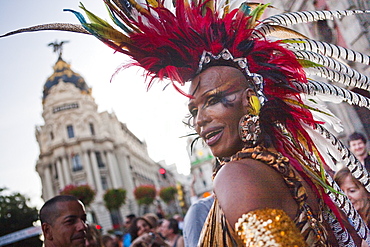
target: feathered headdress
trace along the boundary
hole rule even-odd
[[[370,65],[370,56],[328,43],[312,40],[287,27],[296,24],[336,18],[350,15],[370,13],[364,10],[328,11],[309,11],[280,14],[260,20],[264,10],[270,6],[242,2],[238,7],[235,2],[206,0],[202,1],[174,0],[148,0],[144,3],[139,3],[134,0],[104,0],[111,18],[119,30],[81,6],[88,18],[89,23],[81,13],[71,10],[83,25],[63,24],[47,24],[13,31],[0,37],[24,32],[46,30],[60,30],[91,34],[116,51],[132,57],[132,62],[122,67],[139,66],[147,70],[148,86],[156,79],[169,79],[179,92],[183,93],[179,87],[210,66],[219,65],[232,66],[241,70],[252,82],[262,104],[260,115],[261,128],[270,136],[277,150],[291,159],[291,163],[328,205],[327,219],[343,246],[355,245],[349,234],[341,227],[336,209],[333,202],[347,214],[359,236],[370,244],[370,232],[350,202],[330,176],[326,174],[324,167],[333,167],[332,157],[344,162],[356,178],[370,191],[370,176],[361,164],[336,137],[323,127],[323,119],[336,119],[312,98],[319,95],[327,95],[355,105],[363,106],[370,109],[370,99],[325,81],[366,90],[370,90],[370,78],[349,67],[343,60],[357,62]],[[311,75],[320,76],[323,80],[310,79]]]

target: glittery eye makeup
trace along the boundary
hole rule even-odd
[[[234,83],[226,83],[221,86],[206,92],[201,95],[201,98],[205,99],[204,100],[204,104],[200,107],[203,109],[216,104],[221,103],[226,107],[231,107],[235,104],[233,103],[236,99],[237,98],[236,93],[240,92],[243,89],[237,88],[236,88]],[[197,116],[198,112],[198,108],[189,104],[189,111],[190,115],[186,118],[188,118],[188,123],[189,127],[194,125],[193,121],[195,116]]]

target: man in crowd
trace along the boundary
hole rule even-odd
[[[355,132],[349,136],[348,142],[350,151],[354,154],[359,161],[364,165],[366,169],[370,172],[370,156],[367,150],[366,144],[367,140],[364,135],[360,133]]]
[[[83,203],[73,196],[65,195],[60,195],[55,197],[54,197],[46,202],[41,209],[39,214],[42,226],[42,229],[44,237],[44,247],[84,247],[85,245],[86,232],[87,228],[86,221],[86,212]]]
[[[172,218],[170,219],[164,219],[162,223],[159,230],[161,234],[165,239],[165,242],[171,247],[184,247],[184,238],[179,234],[179,230],[178,221]]]

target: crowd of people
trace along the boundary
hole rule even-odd
[[[171,247],[185,247],[184,240],[182,233],[182,217],[175,215],[170,218],[159,218],[155,213],[148,213],[138,217],[133,214],[126,215],[124,225],[124,233],[118,231],[113,234],[102,234],[102,230],[93,223],[87,224],[86,219],[86,213],[83,203],[73,196],[65,195],[59,195],[47,201],[40,210],[40,217],[44,239],[44,243],[45,247],[61,247],[65,246],[74,247]]]
[[[64,195],[55,197],[46,202],[40,211],[40,217],[44,238],[45,247],[69,246],[104,247],[191,247],[197,247],[201,232],[214,200],[213,194],[205,198],[197,198],[194,196],[190,207],[187,212],[184,220],[178,214],[168,219],[162,216],[166,213],[162,212],[160,214],[148,213],[138,217],[134,214],[130,214],[125,217],[123,227],[125,232],[118,231],[113,234],[102,234],[102,230],[97,227],[95,223],[87,224],[84,206],[76,197]],[[334,179],[349,199],[357,211],[364,220],[368,227],[370,227],[370,194],[366,189],[351,173],[348,168],[343,168],[334,173]],[[348,143],[349,148],[355,155],[358,160],[364,165],[369,153],[366,147],[366,139],[364,135],[356,132],[349,136]]]

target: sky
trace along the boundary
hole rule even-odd
[[[163,160],[168,164],[176,164],[180,173],[188,174],[190,167],[188,155],[186,149],[186,138],[179,138],[190,132],[182,123],[187,113],[187,98],[179,94],[170,86],[164,90],[165,83],[154,84],[151,89],[147,90],[142,71],[137,68],[131,68],[121,72],[111,79],[117,68],[128,59],[125,55],[114,52],[92,36],[58,31],[42,31],[20,34],[0,39],[0,187],[7,187],[9,192],[20,192],[31,199],[30,205],[40,208],[43,203],[41,196],[41,181],[35,169],[36,162],[39,154],[39,147],[35,137],[35,127],[45,124],[42,115],[42,94],[43,86],[47,79],[53,72],[53,66],[57,60],[57,55],[48,44],[57,41],[69,41],[63,47],[63,59],[71,65],[71,69],[83,76],[88,86],[92,87],[92,94],[99,107],[98,112],[106,111],[115,113],[120,121],[127,124],[128,128],[141,140],[146,141],[148,148],[149,156],[156,162]],[[48,23],[79,23],[72,13],[62,11],[66,8],[78,10],[79,0],[40,0],[36,1],[20,0],[0,0],[0,35],[19,28]],[[101,0],[84,1],[85,7],[107,20],[109,19],[108,14]]]

